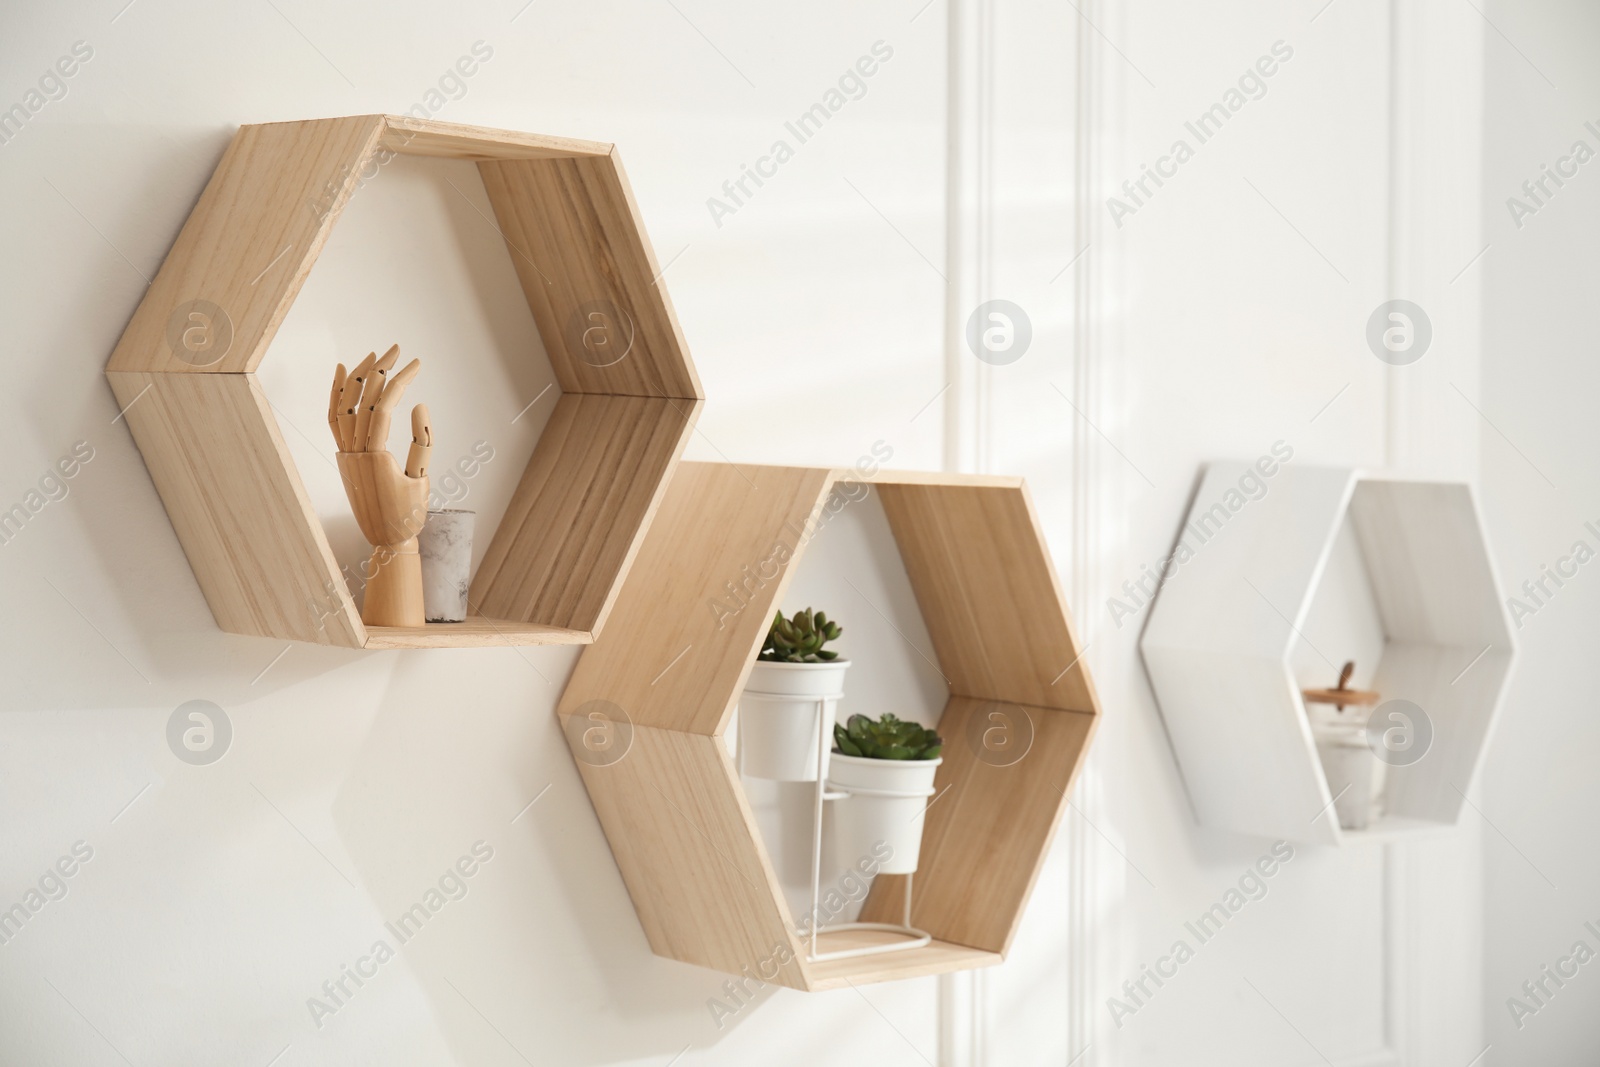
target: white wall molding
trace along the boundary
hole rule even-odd
[[[1433,347],[1412,366],[1386,368],[1386,465],[1397,472],[1424,477],[1471,479],[1477,478],[1479,416],[1463,398],[1477,396],[1479,380],[1482,264],[1466,270],[1487,248],[1481,215],[1481,177],[1484,22],[1476,17],[1461,19],[1459,7],[1444,0],[1390,0],[1388,259],[1383,299],[1408,299],[1422,306],[1433,322]]]
[[[1108,264],[1103,229],[1101,164],[1114,126],[1106,109],[1116,98],[1108,86],[1102,37],[1086,28],[1086,21],[1098,25],[1105,16],[1098,0],[1082,0],[1074,23],[1075,95],[1073,142],[1073,250],[1086,250],[1072,274],[1072,343],[1069,351],[1071,389],[1084,417],[1073,419],[1071,555],[1063,575],[1082,641],[1091,649],[1104,628],[1105,616],[1094,607],[1103,601],[1107,503],[1117,476],[1106,476],[1102,440],[1092,427],[1104,424],[1107,349],[1101,300]],[[1106,1067],[1118,1061],[1114,1045],[1096,1039],[1106,1020],[1097,997],[1121,962],[1120,935],[1108,921],[1124,888],[1122,867],[1106,869],[1104,845],[1082,817],[1068,813],[1065,834],[1070,868],[1068,914],[1067,1056],[1076,1058],[1073,1067]],[[1119,730],[1115,724],[1101,723],[1096,744],[1074,790],[1074,803],[1099,814],[1106,802],[1104,767],[1116,763]]]
[[[944,435],[942,463],[945,470],[975,472],[986,471],[989,448],[988,392],[984,365],[969,351],[965,338],[966,320],[992,276],[992,235],[988,227],[989,167],[994,39],[991,31],[994,0],[947,0],[947,47],[944,354],[947,388],[943,399]],[[967,971],[938,978],[939,1067],[983,1067],[986,1061],[984,1037],[987,1021],[983,1007],[984,973]]]
[[[966,321],[973,308],[985,298],[993,276],[992,175],[994,46],[993,21],[995,0],[949,0],[947,78],[945,363],[948,387],[944,400],[945,428],[944,465],[947,470],[985,472],[989,457],[990,402],[987,367],[973,356],[965,340]]]
[[[938,983],[939,1042],[938,1047],[939,1067],[979,1067],[983,1062],[983,1052],[982,971],[967,971],[940,976]]]
[[[1386,1060],[1380,1062],[1401,1065],[1415,1063],[1418,1030],[1417,1010],[1421,991],[1416,987],[1422,973],[1421,948],[1416,926],[1422,914],[1420,903],[1422,889],[1412,857],[1412,847],[1404,842],[1385,846],[1385,874],[1384,913],[1386,952],[1384,964]]]
[[[1390,0],[1389,181],[1385,299],[1402,298],[1419,302],[1433,319],[1436,348],[1415,365],[1385,369],[1385,465],[1402,475],[1477,479],[1477,417],[1455,390],[1475,393],[1479,374],[1475,324],[1481,299],[1477,275],[1458,277],[1456,259],[1464,266],[1480,249],[1481,215],[1476,180],[1480,133],[1474,110],[1458,102],[1481,98],[1483,79],[1482,25],[1432,0]],[[1429,947],[1457,940],[1458,930],[1440,928],[1425,900],[1453,877],[1481,877],[1481,849],[1463,846],[1467,830],[1457,830],[1443,870],[1438,856],[1424,864],[1420,843],[1398,842],[1384,846],[1384,1048],[1374,1055],[1344,1062],[1339,1067],[1411,1067],[1448,1061],[1452,1053],[1443,1038],[1466,1042],[1474,1053],[1483,1044],[1472,1030],[1476,1013],[1432,1019],[1424,1012],[1424,983],[1461,980],[1454,961]],[[1450,1005],[1451,998],[1434,993],[1427,1002]]]
[[[1401,0],[1389,0],[1389,123],[1388,208],[1385,300],[1401,296],[1408,282],[1412,167],[1409,149],[1413,136],[1410,105],[1411,88],[1409,83],[1414,65],[1408,46],[1414,31],[1415,16],[1411,5]],[[1408,368],[1391,366],[1385,370],[1385,464],[1392,469],[1401,467],[1409,451],[1405,405],[1411,373]]]

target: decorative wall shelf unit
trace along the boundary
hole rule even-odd
[[[1369,476],[1351,470],[1284,465],[1268,478],[1240,462],[1210,464],[1181,534],[1190,551],[1157,596],[1140,646],[1199,822],[1241,833],[1325,844],[1386,839],[1455,825],[1488,741],[1515,657],[1514,643],[1471,487],[1463,483],[1410,481]],[[1432,729],[1422,756],[1402,765],[1385,758],[1382,816],[1363,831],[1340,828],[1301,692],[1334,684],[1345,660],[1357,663],[1353,686],[1417,705],[1427,718],[1415,736]]]
[[[240,127],[108,362],[108,377],[219,627],[229,632],[364,648],[587,643],[602,626],[697,415],[703,395],[617,155],[611,145],[390,116],[374,115]],[[348,201],[395,153],[474,160],[562,393],[472,583],[469,622],[409,628],[364,627],[255,373]]]
[[[725,739],[745,680],[832,490],[850,471],[689,463],[678,466],[603,636],[583,653],[557,710],[651,947],[659,955],[732,973],[777,965],[776,983],[807,991],[968,969],[998,963],[1006,953],[1097,723],[1100,709],[1023,480],[946,474],[879,473],[868,483],[879,496],[950,694],[937,728],[945,741],[915,880],[910,922],[935,938],[924,947],[880,955],[809,963]],[[996,711],[1032,724],[1032,746],[1010,766],[982,757],[982,730]],[[896,923],[902,918],[904,877],[879,875],[859,918]],[[629,734],[620,759],[594,760],[578,743],[589,720],[610,720]],[[842,949],[883,936],[868,932],[824,935],[826,950]],[[712,601],[729,602],[731,582],[745,604],[735,615],[711,610]]]

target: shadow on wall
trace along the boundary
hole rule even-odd
[[[346,1004],[361,1011],[361,1000],[425,995],[443,1040],[467,1063],[485,1043],[486,1021],[533,1063],[551,1049],[562,1049],[563,1062],[604,1064],[677,1054],[689,1043],[704,1048],[755,1014],[742,1011],[719,1031],[706,1006],[730,977],[652,955],[554,714],[555,705],[578,651],[504,649],[453,670],[438,670],[438,653],[406,656],[394,672],[364,746],[352,762],[333,804],[334,821],[384,928],[379,936],[392,956],[369,945],[365,967],[379,977],[307,1007],[307,1017],[333,1027]],[[604,1027],[594,1024],[598,1004],[615,1014]]]
[[[132,240],[114,227],[105,241],[96,238],[83,269],[56,273],[54,298],[75,312],[73,326],[47,335],[32,343],[17,408],[31,424],[25,434],[66,454],[81,440],[94,457],[69,484],[63,498],[32,514],[26,525],[0,545],[0,571],[13,598],[0,623],[0,642],[12,649],[34,645],[43,629],[77,650],[75,670],[34,678],[37,660],[9,665],[12,684],[0,689],[0,709],[174,706],[194,693],[168,694],[150,680],[181,674],[201,686],[245,672],[262,650],[249,641],[218,654],[214,647],[197,654],[191,638],[214,626],[168,523],[102,370],[159,264],[159,257],[124,257],[117,247],[150,247],[151,240]],[[160,230],[161,256],[178,230],[231,136],[231,129],[191,130],[188,150],[155,156],[150,171],[120,176],[139,187],[126,201],[141,204],[140,226]],[[89,197],[69,179],[56,178],[55,190],[40,184],[40,209],[58,225],[84,225],[75,212]],[[31,138],[99,139],[112,145],[129,137],[125,126],[54,128],[44,125],[28,131]],[[65,552],[74,557],[74,566],[45,569],[37,562]]]

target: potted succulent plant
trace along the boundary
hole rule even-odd
[[[942,738],[933,730],[886,713],[877,721],[855,714],[843,725],[835,724],[829,787],[850,795],[835,810],[835,845],[839,857],[874,855],[886,843],[892,851],[879,872],[904,875],[917,870],[923,822],[919,817],[932,793],[937,767],[941,764]]]
[[[825,723],[832,722],[833,709],[842,694],[844,674],[850,663],[823,645],[840,637],[842,628],[823,613],[808,608],[787,619],[778,611],[739,701],[738,735],[741,771],[748,776],[781,781],[815,781],[827,774],[828,747],[823,739]]]

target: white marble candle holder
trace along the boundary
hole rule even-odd
[[[429,622],[461,622],[466,619],[468,608],[468,592],[472,555],[472,544],[475,513],[467,510],[430,510],[426,522],[418,537],[421,563],[425,620]]]

